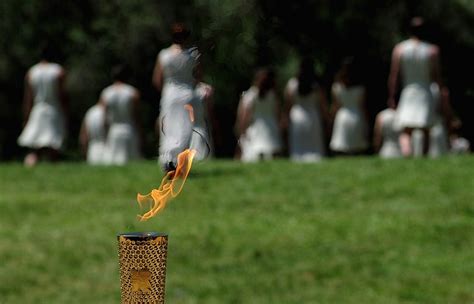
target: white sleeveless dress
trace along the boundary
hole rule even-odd
[[[333,96],[337,98],[341,105],[335,117],[332,135],[330,143],[330,147],[333,151],[347,153],[351,153],[362,152],[368,148],[367,131],[367,124],[361,106],[365,93],[365,88],[362,86],[357,86],[347,87],[344,85],[337,82],[333,84],[332,89]]]
[[[35,65],[28,71],[27,76],[28,81],[32,88],[33,100],[33,106],[24,129],[18,139],[18,145],[34,149],[45,148],[51,148],[59,150],[63,147],[66,132],[65,127],[64,113],[61,107],[58,87],[60,76],[63,72],[63,68],[59,65],[54,63],[40,63]]]
[[[434,113],[433,98],[430,89],[431,81],[431,60],[430,55],[432,47],[430,44],[412,39],[409,39],[399,44],[400,50],[400,70],[402,82],[402,89],[398,106],[397,107],[397,126],[400,128],[424,128],[431,127],[433,123]]]
[[[397,158],[402,156],[401,149],[399,143],[399,130],[395,126],[396,111],[392,109],[388,108],[380,112],[377,116],[376,120],[381,122],[381,127],[382,145],[379,152],[379,156],[382,158]]]
[[[323,124],[321,116],[319,104],[320,102],[317,88],[308,94],[303,96],[298,93],[298,79],[292,78],[287,82],[286,91],[287,95],[291,98],[292,104],[289,115],[289,149],[290,159],[297,161],[317,161],[326,155],[325,147]]]
[[[251,123],[239,140],[242,153],[241,157],[242,161],[247,162],[257,161],[261,159],[271,159],[275,153],[281,152],[282,142],[278,125],[277,116],[277,99],[274,91],[270,91],[262,98],[259,97],[259,89],[253,86],[242,95],[241,102],[241,107],[246,111],[250,111],[251,115]]]
[[[134,87],[127,84],[113,84],[103,90],[101,94],[101,99],[107,107],[107,121],[109,126],[106,143],[106,152],[105,160],[107,164],[121,165],[139,157],[139,153],[137,133],[134,123],[133,114],[133,103],[138,93]]]
[[[213,90],[211,86],[207,84],[200,82],[195,89],[195,96],[192,103],[194,114],[194,122],[193,131],[191,139],[190,148],[195,149],[196,153],[194,158],[198,160],[202,160],[211,155],[212,151],[209,122],[207,112],[207,100],[211,95]]]
[[[96,104],[89,109],[86,113],[84,119],[84,126],[88,135],[88,148],[87,152],[86,159],[88,163],[93,165],[104,164],[106,161],[107,152],[106,154],[106,143],[105,120],[105,113],[104,108],[100,105]]]
[[[159,160],[162,166],[165,166],[171,162],[176,165],[178,154],[190,147],[193,124],[190,119],[189,112],[184,106],[192,103],[194,96],[194,83],[193,70],[198,62],[199,54],[196,48],[183,49],[177,52],[175,48],[171,47],[160,51],[157,59],[162,67],[164,81],[160,103],[159,130],[160,137],[159,154]]]

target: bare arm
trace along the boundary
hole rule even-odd
[[[236,131],[237,135],[239,138],[243,135],[250,124],[251,119],[251,115],[250,110],[244,103],[243,99],[246,96],[242,96],[237,110]]]
[[[380,150],[382,143],[382,118],[380,114],[378,115],[377,115],[374,127],[373,136],[373,143],[374,151],[378,152]]]
[[[394,49],[392,54],[391,67],[388,80],[388,99],[387,104],[389,108],[393,108],[394,109],[396,107],[395,96],[397,90],[398,82],[399,84],[400,62],[400,50],[398,46],[397,45]]]
[[[158,92],[161,92],[163,85],[163,71],[160,62],[159,63],[159,58],[157,58],[153,73],[152,79],[152,83],[155,88],[156,88]]]

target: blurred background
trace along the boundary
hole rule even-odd
[[[461,133],[473,143],[474,137],[474,120],[469,119],[474,111],[474,85],[471,74],[474,62],[474,0],[432,1],[390,0],[302,0],[297,2],[262,0],[237,1],[225,0],[96,1],[86,0],[78,1],[2,0],[0,4],[0,128],[0,160],[17,160],[23,156],[23,151],[15,144],[22,127],[21,105],[26,70],[39,60],[39,45],[46,39],[53,42],[57,49],[57,61],[67,69],[67,88],[70,104],[70,117],[66,156],[70,160],[79,160],[78,135],[81,121],[86,110],[97,101],[100,91],[111,82],[110,69],[114,64],[125,63],[132,68],[131,83],[142,92],[142,122],[145,133],[145,157],[152,158],[157,156],[157,143],[153,128],[159,109],[159,97],[151,84],[152,71],[158,51],[170,44],[170,25],[176,21],[183,21],[192,29],[192,38],[203,54],[205,81],[215,87],[215,108],[223,138],[215,143],[217,157],[232,157],[236,142],[233,130],[237,105],[241,92],[250,86],[255,69],[259,66],[270,65],[276,68],[280,94],[286,82],[295,72],[301,55],[310,55],[315,61],[317,71],[323,85],[329,89],[342,58],[353,54],[365,65],[364,74],[368,92],[368,107],[372,122],[378,111],[386,107],[387,93],[387,79],[393,45],[406,37],[406,24],[413,15],[423,15],[429,28],[429,40],[439,45],[441,50],[443,80],[450,90],[453,108],[463,123]]]

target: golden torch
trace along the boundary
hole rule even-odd
[[[121,300],[123,304],[138,303],[164,303],[165,293],[166,264],[168,239],[167,235],[154,232],[137,232],[133,233],[124,233],[118,235],[119,258],[121,286]],[[167,173],[158,189],[153,189],[149,194],[145,195],[137,194],[137,202],[143,207],[148,204],[150,208],[145,214],[139,216],[140,221],[144,221],[148,220],[163,210],[166,205],[170,200],[178,195],[182,190],[192,165],[193,158],[196,152],[195,150],[186,150],[178,155],[178,161],[176,169]]]
[[[165,289],[166,267],[168,239],[167,235],[154,232],[139,232],[135,233],[126,233],[118,235],[119,258],[121,289],[121,304],[140,303],[165,303]]]

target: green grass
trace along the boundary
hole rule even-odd
[[[164,212],[146,223],[137,222],[136,216],[140,211],[135,202],[136,192],[146,193],[160,182],[161,174],[155,162],[136,163],[125,167],[90,167],[78,163],[39,166],[29,170],[18,164],[0,164],[0,303],[120,303],[120,298],[116,233],[133,231],[161,231],[169,234],[169,242],[166,297],[169,303],[473,303],[474,296],[474,157],[466,156],[432,160],[422,159],[385,161],[374,158],[339,158],[312,165],[294,164],[284,160],[250,165],[227,161],[219,161],[197,164],[182,194],[168,205]]]

